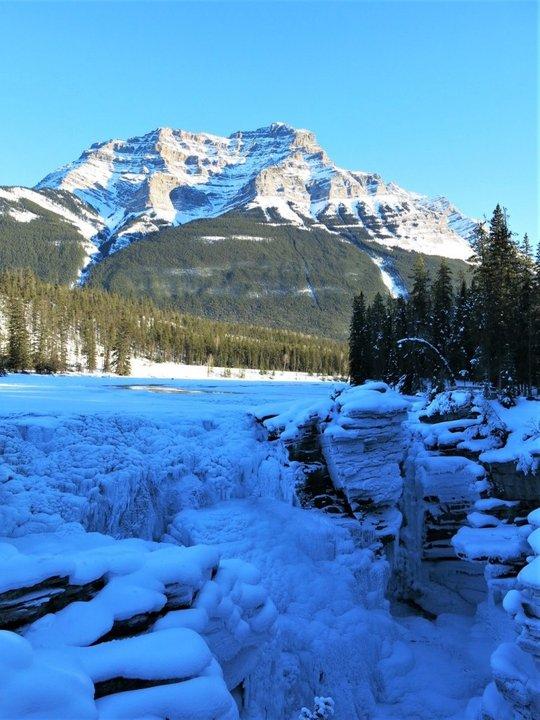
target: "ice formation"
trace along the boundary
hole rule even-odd
[[[535,403],[521,402],[511,411],[483,401],[469,390],[442,394],[423,410],[418,398],[404,398],[382,382],[370,382],[356,389],[330,384],[197,381],[161,381],[161,393],[150,392],[146,381],[18,376],[0,380],[0,610],[0,718],[46,717],[292,720],[322,712],[353,720],[532,720],[538,716],[540,615],[538,457]]]

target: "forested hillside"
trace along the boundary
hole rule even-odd
[[[174,305],[178,310],[221,320],[249,322],[309,332],[339,339],[346,339],[352,297],[362,291],[369,301],[378,293],[387,294],[380,270],[368,252],[388,260],[407,288],[416,254],[359,240],[361,233],[351,234],[351,239],[334,232],[311,225],[303,228],[296,225],[263,223],[247,215],[229,214],[210,220],[202,220],[160,230],[105,258],[92,269],[89,284],[128,296],[148,296],[160,305]],[[449,260],[456,272],[467,271],[467,264],[459,260]],[[434,256],[424,256],[429,267],[435,269],[441,258]]]
[[[417,259],[412,275],[412,286],[409,299],[385,300],[378,294],[370,304],[362,293],[355,297],[350,333],[350,374],[353,384],[360,384],[368,378],[381,378],[398,385],[406,392],[412,392],[430,385],[435,391],[458,379],[485,383],[496,390],[504,403],[511,404],[518,393],[530,394],[540,382],[540,254],[534,259],[528,236],[519,243],[508,228],[505,212],[497,205],[487,230],[479,225],[475,243],[471,283],[462,282],[455,290],[455,275],[446,261],[441,262],[435,276],[431,276],[421,258]]]
[[[195,317],[168,309],[160,309],[147,299],[128,299],[93,288],[74,288],[44,283],[28,271],[6,271],[0,275],[0,352],[2,367],[18,371],[56,372],[69,369],[114,371],[120,374],[130,373],[130,357],[137,355],[156,361],[166,361],[268,370],[288,370],[330,374],[346,374],[346,348],[341,343],[283,330],[267,329],[253,325],[223,323]]]
[[[82,244],[84,240],[73,225],[57,215],[27,200],[19,201],[14,215],[1,211],[6,202],[0,197],[0,270],[19,268],[28,268],[44,281],[67,284],[75,280],[84,261],[85,255]]]

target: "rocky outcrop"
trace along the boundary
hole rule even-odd
[[[298,415],[287,414],[258,418],[267,431],[269,439],[281,441],[287,450],[289,459],[295,466],[297,480],[296,495],[302,505],[318,508],[341,517],[354,518],[366,544],[382,542],[388,555],[393,554],[392,545],[398,534],[402,516],[396,506],[402,491],[402,480],[400,466],[404,451],[405,441],[402,425],[407,416],[408,402],[383,382],[369,382],[341,392],[327,403],[306,410]]]
[[[464,457],[443,455],[425,450],[423,443],[418,440],[412,444],[404,465],[405,485],[400,507],[403,514],[403,526],[400,533],[400,544],[398,568],[396,575],[396,591],[398,596],[419,606],[426,612],[435,614],[457,608],[466,613],[471,613],[486,592],[481,570],[468,560],[458,560],[451,539],[466,520],[467,514],[486,489],[485,470],[477,463]]]
[[[407,416],[408,403],[400,396],[383,383],[372,382],[344,392],[337,398],[336,405],[330,419],[321,429],[321,446],[334,487],[343,492],[355,516],[365,526],[370,526],[376,537],[386,541],[396,538],[402,518],[396,508],[403,486],[400,468],[404,450],[403,423]]]

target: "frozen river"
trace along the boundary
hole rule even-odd
[[[66,376],[10,375],[0,379],[0,415],[57,416],[95,414],[125,414],[173,420],[180,418],[202,416],[216,419],[232,414],[238,417],[253,407],[269,404],[277,408],[301,402],[312,403],[328,396],[339,383],[323,382],[288,382],[265,380],[257,381],[223,380],[166,380],[72,375]]]
[[[468,699],[481,693],[489,679],[489,643],[484,642],[487,626],[477,618],[443,614],[433,623],[418,617],[393,618],[384,595],[388,577],[388,562],[360,542],[355,523],[299,506],[295,491],[298,476],[281,442],[267,442],[250,412],[269,414],[288,411],[294,418],[311,406],[327,402],[339,383],[223,380],[164,380],[110,377],[10,375],[0,379],[0,525],[5,542],[41,546],[42,533],[57,535],[76,544],[87,530],[122,538],[136,537],[185,545],[213,545],[223,558],[239,558],[254,565],[279,612],[274,639],[268,643],[245,684],[243,720],[298,720],[300,708],[318,694],[335,698],[337,717],[349,720],[466,720]]]

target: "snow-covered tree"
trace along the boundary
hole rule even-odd
[[[334,700],[330,697],[316,697],[314,699],[314,706],[312,711],[304,706],[301,710],[298,720],[326,720],[334,716]]]

